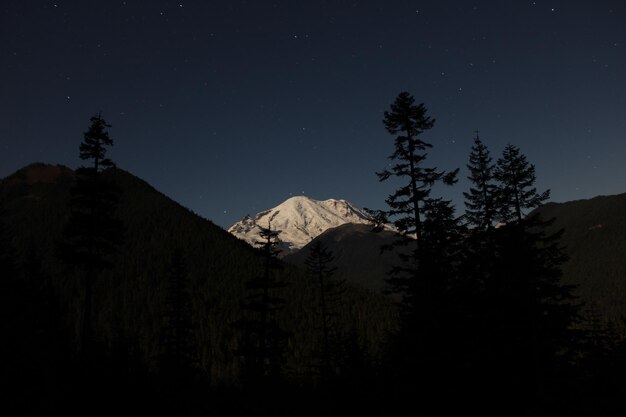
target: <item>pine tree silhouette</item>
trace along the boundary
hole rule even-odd
[[[489,150],[482,142],[479,137],[477,131],[469,158],[468,167],[470,174],[467,178],[471,181],[469,192],[464,192],[466,212],[464,217],[468,224],[479,230],[485,230],[493,227],[493,223],[496,218],[496,208],[497,188],[494,182],[494,171],[495,167],[489,154]]]
[[[527,161],[526,156],[522,154],[519,148],[509,143],[504,150],[501,158],[498,159],[494,177],[499,181],[499,216],[502,221],[506,222],[522,220],[526,210],[536,208],[549,198],[550,194],[549,189],[539,195],[534,185],[535,183],[535,167]]]
[[[383,210],[379,210],[364,208],[363,209],[369,217],[369,220],[372,226],[372,232],[379,232],[385,229],[384,227],[388,222],[387,212]]]
[[[91,124],[84,136],[84,140],[79,146],[81,160],[93,160],[93,167],[91,167],[96,174],[105,169],[116,166],[109,158],[106,158],[107,147],[113,146],[113,142],[108,133],[107,129],[111,127],[101,116],[101,113],[90,118]]]
[[[332,252],[320,242],[316,241],[310,248],[310,252],[305,262],[309,274],[317,280],[319,287],[319,299],[320,317],[323,341],[321,356],[321,362],[320,371],[322,382],[327,382],[333,374],[333,348],[335,345],[331,339],[333,328],[333,319],[335,318],[339,297],[343,291],[344,281],[334,280],[333,275],[338,268],[331,266],[334,260]]]
[[[110,125],[99,115],[91,118],[91,123],[80,146],[80,157],[92,165],[76,169],[76,185],[71,189],[70,204],[70,216],[65,226],[62,240],[58,246],[58,255],[68,265],[77,268],[82,279],[83,305],[81,324],[80,348],[84,359],[88,359],[92,336],[92,312],[93,284],[100,271],[112,267],[111,256],[117,253],[123,240],[124,226],[114,215],[118,204],[120,191],[114,183],[104,177],[104,169],[115,167],[113,162],[106,157],[107,147],[114,145],[106,130]]]
[[[578,307],[572,294],[573,287],[561,283],[561,265],[566,259],[558,242],[562,232],[547,233],[551,222],[542,220],[536,215],[525,217],[525,210],[536,208],[549,197],[549,191],[539,194],[534,186],[535,169],[514,145],[507,146],[493,173],[494,184],[490,175],[492,168],[486,147],[476,138],[470,157],[470,165],[472,188],[465,195],[468,201],[466,217],[474,227],[473,232],[465,236],[461,272],[465,290],[467,328],[474,329],[466,335],[469,367],[482,374],[475,381],[476,391],[490,390],[493,394],[520,397],[537,394],[546,378],[573,345],[574,332],[571,327],[578,318]],[[497,228],[490,227],[489,222],[498,218],[506,223]]]
[[[415,99],[408,93],[404,92],[399,94],[391,106],[391,110],[384,113],[383,123],[390,134],[395,135],[395,152],[388,158],[396,162],[390,169],[377,173],[380,182],[395,177],[406,183],[386,199],[390,209],[386,213],[389,218],[395,218],[394,223],[404,238],[397,240],[393,245],[414,245],[413,253],[399,253],[403,265],[394,267],[387,281],[393,291],[403,294],[406,299],[404,304],[413,305],[411,299],[416,295],[411,293],[418,285],[413,281],[426,279],[417,273],[421,256],[419,252],[422,242],[424,207],[433,202],[430,196],[433,186],[437,183],[451,185],[455,183],[458,169],[450,172],[440,171],[435,168],[423,166],[427,156],[426,150],[433,146],[420,138],[422,134],[434,126],[435,121],[427,116],[424,104],[415,105]]]
[[[278,295],[279,290],[288,284],[278,279],[275,273],[283,268],[277,256],[280,251],[279,230],[272,230],[270,217],[267,228],[259,226],[261,240],[256,242],[263,256],[263,273],[247,282],[246,287],[247,294],[242,307],[246,317],[234,324],[242,332],[238,348],[235,353],[243,359],[243,372],[242,376],[245,383],[252,386],[279,382],[283,372],[283,358],[289,333],[282,329],[278,322],[278,314],[284,308],[285,300]]]
[[[505,223],[496,229],[484,231],[468,239],[468,270],[475,275],[480,306],[474,311],[483,322],[477,326],[485,330],[478,343],[486,354],[483,358],[484,375],[490,375],[491,388],[498,390],[507,390],[509,395],[536,395],[558,363],[566,361],[566,354],[571,353],[575,336],[572,326],[578,319],[579,306],[572,292],[574,288],[561,282],[561,266],[567,259],[559,243],[563,231],[552,233],[547,232],[553,220],[543,220],[536,214],[526,217],[526,211],[536,208],[549,197],[549,191],[538,193],[535,187],[535,169],[517,147],[508,144],[498,162],[493,176],[497,181],[498,196],[495,202],[497,217]]]
[[[176,246],[172,253],[171,263],[165,295],[164,318],[161,339],[161,354],[160,361],[161,369],[166,376],[179,380],[191,377],[196,367],[198,362],[192,312],[192,300],[189,287],[188,275],[182,250]]]
[[[395,152],[388,158],[396,163],[390,169],[386,169],[381,172],[377,173],[380,181],[385,181],[392,177],[396,177],[407,183],[386,199],[390,209],[387,213],[389,217],[397,217],[394,223],[403,234],[416,236],[418,241],[421,234],[422,222],[421,207],[429,197],[434,184],[440,182],[450,185],[455,183],[458,170],[447,173],[436,168],[424,167],[423,163],[427,156],[426,150],[433,148],[431,144],[421,139],[421,135],[434,126],[435,120],[427,116],[424,104],[415,105],[415,100],[408,92],[401,92],[392,104],[390,111],[385,111],[383,122],[388,132],[393,135],[397,135],[395,139]]]
[[[494,332],[491,337],[497,354],[491,367],[498,370],[501,381],[510,381],[516,391],[534,394],[540,391],[548,373],[560,362],[566,361],[576,335],[571,326],[577,321],[580,307],[572,293],[574,287],[561,283],[561,266],[567,259],[558,242],[563,231],[550,234],[545,231],[551,222],[541,220],[537,215],[498,228],[494,236],[495,244],[494,269],[487,284],[487,302],[492,308],[488,319]]]
[[[453,185],[457,179],[458,169],[450,172],[441,171],[433,167],[426,167],[427,151],[433,146],[422,139],[423,133],[434,126],[434,120],[426,115],[426,109],[423,104],[415,105],[413,97],[405,92],[397,97],[390,110],[385,112],[383,122],[388,132],[395,136],[395,152],[389,158],[394,162],[390,169],[377,173],[380,182],[394,177],[405,184],[385,200],[390,207],[387,213],[403,236],[390,246],[406,246],[413,250],[399,252],[401,264],[392,268],[387,282],[393,291],[401,295],[399,330],[392,336],[389,355],[395,389],[411,390],[437,386],[435,380],[447,357],[442,349],[450,337],[450,311],[445,308],[450,306],[450,290],[456,277],[458,251],[457,246],[460,225],[450,201],[432,197],[431,193],[435,184]]]
[[[420,360],[414,364],[419,369],[408,367],[407,372],[422,372],[425,378],[429,374],[432,378],[450,358],[446,354],[450,348],[449,344],[455,336],[454,331],[458,329],[457,324],[463,320],[456,314],[461,310],[456,293],[459,287],[463,229],[450,201],[442,199],[428,199],[423,209],[424,219],[420,245],[416,260],[416,279],[408,280],[401,312],[401,329],[399,341],[405,356],[414,356]]]

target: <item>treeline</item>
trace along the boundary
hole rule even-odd
[[[457,181],[458,169],[448,172],[427,166],[427,150],[433,146],[423,139],[423,133],[435,126],[422,103],[417,105],[408,93],[401,93],[384,117],[385,128],[396,137],[392,168],[378,174],[382,181],[395,176],[406,184],[386,199],[390,209],[383,213],[391,217],[403,236],[394,244],[409,247],[411,251],[402,255],[403,264],[394,269],[388,281],[393,291],[402,294],[400,330],[392,336],[390,367],[401,390],[427,392],[426,399],[446,391],[477,399],[488,393],[499,398],[535,403],[559,374],[559,370],[580,353],[572,326],[578,319],[578,305],[569,288],[560,282],[560,266],[565,259],[558,243],[558,235],[545,234],[546,223],[535,216],[528,217],[525,213],[537,207],[549,197],[549,192],[538,193],[535,187],[535,170],[516,146],[508,145],[495,164],[477,134],[470,154],[468,166],[471,189],[464,193],[466,209],[464,216],[457,216],[451,202],[432,195],[433,187],[438,183],[452,185]]]
[[[2,305],[5,309],[2,320],[5,339],[2,377],[7,394],[2,400],[26,414],[74,413],[108,414],[126,402],[158,414],[167,409],[177,414],[198,410],[247,406],[241,397],[250,356],[245,350],[245,331],[236,324],[254,317],[246,301],[251,290],[249,283],[265,274],[265,251],[256,250],[163,196],[142,181],[113,166],[105,167],[107,123],[98,115],[92,121],[83,142],[86,165],[77,171],[38,164],[30,166],[3,180],[0,190],[2,198]],[[324,338],[318,315],[319,293],[316,279],[288,265],[271,271],[271,278],[285,283],[280,311],[273,311],[273,319],[288,336],[281,352],[278,384],[298,387],[311,384],[320,379],[320,357]],[[347,373],[353,356],[345,347],[371,358],[380,355],[386,330],[395,320],[396,312],[384,297],[358,288],[349,288],[334,306],[333,340],[345,351],[337,353],[333,362]],[[269,385],[258,383],[260,389]]]
[[[384,415],[455,410],[514,413],[564,412],[621,407],[619,397],[626,385],[611,379],[626,364],[621,337],[593,314],[584,313],[582,304],[560,277],[565,256],[550,221],[528,213],[545,203],[550,193],[535,190],[535,168],[515,145],[508,145],[495,163],[477,133],[468,161],[470,189],[465,192],[465,213],[457,216],[452,202],[432,194],[436,184],[455,185],[460,170],[446,171],[428,165],[427,152],[432,146],[423,136],[436,123],[409,93],[401,93],[384,115],[384,127],[395,138],[390,168],[377,174],[381,182],[394,177],[402,186],[387,198],[388,209],[372,211],[374,229],[391,220],[399,231],[397,240],[383,251],[400,247],[398,262],[387,278],[388,297],[335,280],[334,254],[320,244],[312,248],[303,271],[284,264],[277,257],[281,232],[267,225],[255,250],[169,200],[139,180],[114,167],[106,152],[114,144],[107,133],[110,127],[100,115],[94,116],[81,144],[80,155],[87,165],[74,172],[61,170],[43,181],[30,181],[26,170],[3,182],[0,233],[2,283],[4,384],[9,404],[27,414],[109,414],[124,409],[147,414],[196,415],[221,412],[237,415]]]
[[[616,329],[599,325],[597,316],[591,320],[581,300],[574,296],[574,286],[563,284],[561,267],[567,259],[560,242],[563,230],[553,230],[552,221],[533,212],[549,198],[549,191],[538,192],[535,186],[535,168],[515,145],[508,144],[495,163],[487,147],[476,134],[467,165],[470,189],[465,192],[465,213],[457,216],[452,202],[432,195],[436,184],[454,185],[459,169],[447,172],[427,165],[427,152],[432,146],[422,136],[435,125],[423,104],[416,104],[411,94],[401,93],[384,116],[384,127],[395,137],[391,168],[378,173],[381,182],[393,177],[403,185],[386,199],[390,209],[376,212],[379,218],[391,218],[402,235],[393,245],[409,249],[401,254],[402,264],[392,270],[388,282],[391,292],[402,295],[399,330],[391,335],[385,370],[401,405],[412,404],[418,409],[438,405],[442,410],[441,394],[450,399],[464,400],[484,411],[502,401],[509,405],[517,404],[521,408],[511,411],[564,413],[579,412],[587,407],[623,408],[618,399],[625,385],[612,382],[615,370],[597,371],[596,360],[624,369],[624,344]],[[423,400],[417,404],[407,399],[420,392]],[[604,375],[603,388],[598,390],[598,375]]]

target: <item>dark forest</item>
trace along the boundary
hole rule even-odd
[[[162,194],[142,180],[115,165],[112,128],[100,113],[91,118],[82,141],[76,143],[83,165],[75,170],[59,165],[31,164],[0,182],[0,269],[2,277],[2,386],[5,415],[105,415],[136,412],[145,415],[340,416],[349,415],[443,415],[454,412],[506,415],[568,415],[625,412],[626,373],[624,255],[624,195],[564,204],[548,203],[550,190],[537,190],[535,168],[519,147],[510,143],[497,158],[476,131],[466,168],[446,170],[430,165],[428,131],[437,127],[425,106],[403,91],[395,99],[382,118],[390,155],[380,155],[379,180],[401,185],[372,213],[372,222],[362,234],[387,233],[392,236],[367,257],[356,255],[348,262],[368,265],[379,285],[361,285],[346,277],[346,264],[336,262],[332,245],[318,241],[303,250],[299,266],[280,257],[281,231],[269,225],[261,231],[262,238],[254,248]],[[441,187],[454,187],[462,172],[470,180],[462,209],[437,194]],[[380,231],[383,224],[393,224],[394,233]]]

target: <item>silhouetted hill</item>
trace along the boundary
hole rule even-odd
[[[216,384],[231,384],[239,371],[233,352],[236,344],[236,335],[231,323],[241,318],[240,304],[244,293],[244,282],[258,274],[261,263],[259,252],[209,221],[199,216],[160,193],[144,181],[121,169],[113,169],[104,173],[118,184],[123,192],[117,215],[126,225],[125,244],[114,260],[112,269],[101,274],[94,283],[94,324],[96,340],[110,351],[120,349],[138,356],[147,369],[154,369],[163,321],[166,281],[168,276],[172,249],[181,248],[185,259],[192,296],[192,310],[200,366]],[[77,276],[56,258],[55,249],[68,216],[69,191],[75,181],[74,171],[66,167],[41,164],[33,164],[2,180],[0,190],[3,211],[2,215],[15,255],[15,262],[22,270],[32,268],[34,258],[40,259],[42,274],[30,274],[38,288],[45,288],[45,295],[59,300],[63,322],[68,323],[70,342],[77,339],[81,306]],[[294,336],[290,339],[286,366],[292,378],[308,377],[320,340],[317,307],[318,303],[314,283],[295,267],[283,268],[281,278],[290,284],[285,290],[287,305],[279,320]],[[355,334],[371,356],[377,354],[394,314],[388,300],[363,289],[351,288],[342,301],[339,328],[342,334]]]
[[[553,229],[565,229],[561,242],[570,258],[563,267],[565,282],[579,286],[576,292],[584,301],[610,320],[623,327],[624,325],[622,318],[626,317],[626,193],[612,196],[600,196],[586,200],[580,200],[562,203],[549,203],[537,210],[546,219],[555,218]]]
[[[563,265],[563,278],[565,283],[577,285],[575,293],[605,319],[613,322],[621,328],[626,329],[622,318],[626,319],[626,238],[626,194],[610,196],[601,196],[586,200],[580,200],[562,203],[548,203],[536,211],[546,218],[556,218],[551,230],[565,229],[561,241],[570,259]],[[326,231],[311,242],[322,241],[335,255],[335,263],[339,268],[335,276],[365,287],[380,290],[384,285],[384,280],[393,263],[397,261],[397,255],[391,252],[380,253],[380,247],[393,241],[395,235],[391,231],[372,232],[370,225],[346,224]],[[302,267],[308,254],[309,244],[299,251],[284,257],[285,261]]]
[[[409,380],[400,379],[388,356],[380,355],[395,327],[396,313],[389,298],[363,287],[380,289],[396,256],[390,252],[380,254],[379,248],[395,238],[390,231],[373,232],[368,225],[345,224],[317,237],[336,254],[337,278],[345,278],[353,285],[343,294],[334,314],[333,330],[337,379],[318,385],[321,344],[318,287],[301,269],[285,264],[279,279],[290,284],[281,296],[288,302],[277,318],[283,328],[294,334],[288,341],[285,363],[289,384],[238,389],[239,364],[234,354],[238,339],[232,323],[242,318],[241,303],[247,281],[263,270],[260,252],[165,196],[145,182],[122,169],[108,170],[104,175],[117,183],[122,192],[117,214],[126,226],[125,243],[113,260],[114,268],[99,275],[94,283],[93,324],[97,360],[83,367],[76,354],[82,304],[78,274],[58,260],[55,251],[68,217],[69,192],[76,180],[74,171],[65,167],[35,163],[0,181],[0,299],[1,313],[0,371],[3,394],[21,409],[9,415],[69,415],[111,415],[123,408],[131,413],[181,415],[192,409],[196,415],[222,414],[235,415],[397,415],[401,406],[415,406],[415,399],[424,400],[414,388],[401,392],[423,375],[407,375]],[[565,266],[565,281],[579,285],[578,293],[605,317],[619,324],[624,312],[626,246],[624,245],[626,194],[560,204],[549,204],[538,210],[544,217],[557,217],[553,228],[565,228],[563,242],[571,258]],[[172,254],[180,248],[191,291],[191,319],[200,372],[188,386],[158,370]],[[578,410],[577,399],[594,411],[611,395],[621,407],[621,383],[610,382],[624,369],[625,350],[583,350],[588,357],[578,358],[580,363],[547,377],[546,400],[555,395],[554,405],[568,404],[568,409]],[[468,353],[451,349],[443,358],[469,358],[469,383],[488,377],[480,358],[509,354],[480,336],[465,345],[463,338],[478,329],[451,327],[450,342],[470,347]],[[439,374],[445,381],[443,393],[467,412],[468,406],[450,390],[450,367],[444,363]],[[308,247],[287,260],[302,265]],[[480,391],[477,401],[492,401],[493,393]],[[513,353],[511,366],[529,359]],[[526,390],[511,398],[526,398]],[[126,408],[127,399],[132,400],[133,408]],[[342,409],[333,409],[338,399]],[[503,392],[511,389],[503,383]]]
[[[284,261],[303,267],[306,259],[309,255],[310,249],[315,242],[320,242],[333,252],[335,258],[334,265],[338,268],[335,275],[336,279],[344,279],[348,282],[379,291],[385,289],[385,279],[394,264],[398,262],[398,255],[393,251],[386,251],[381,254],[381,247],[392,243],[395,239],[396,233],[386,230],[374,230],[371,225],[349,223],[327,230],[300,250],[285,257]]]

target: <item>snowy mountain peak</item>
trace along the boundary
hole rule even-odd
[[[305,196],[293,196],[272,209],[260,212],[253,218],[248,215],[228,229],[231,234],[253,245],[259,240],[260,227],[267,228],[271,225],[272,230],[281,230],[280,237],[285,252],[290,252],[300,249],[316,237],[328,229],[347,223],[356,223],[367,224],[371,223],[369,215],[363,210],[344,200],[332,199],[318,201]]]

